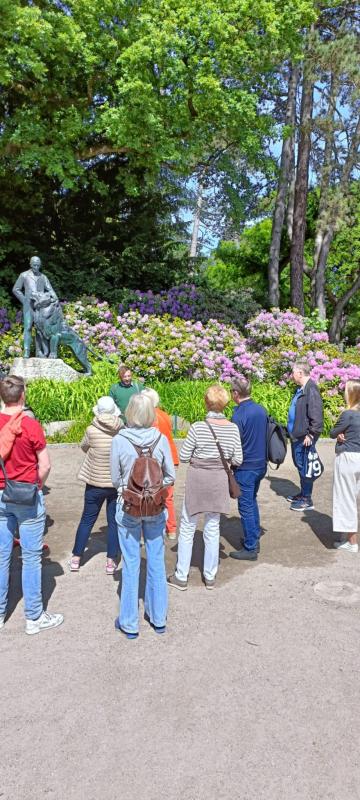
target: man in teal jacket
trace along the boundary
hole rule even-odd
[[[120,411],[122,417],[124,417],[125,411],[132,395],[139,393],[143,390],[145,384],[141,381],[137,382],[132,380],[132,375],[131,370],[124,365],[120,365],[119,370],[119,381],[111,386],[109,394],[113,399]]]

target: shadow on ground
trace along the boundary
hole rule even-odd
[[[9,596],[7,612],[7,618],[9,619],[15,610],[18,604],[23,601],[21,578],[22,566],[21,547],[16,547],[13,552],[10,576]],[[43,600],[44,608],[46,609],[57,584],[57,578],[64,574],[64,569],[58,561],[52,559],[50,553],[43,555],[42,584]]]

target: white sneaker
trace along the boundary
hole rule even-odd
[[[26,624],[25,633],[31,635],[36,634],[46,629],[56,627],[62,624],[64,620],[63,614],[50,614],[44,611],[37,620],[31,620],[27,619]]]
[[[4,627],[5,623],[5,615],[1,616],[0,617],[0,630]]]
[[[338,541],[334,542],[334,548],[339,549],[340,549],[353,553],[358,553],[358,544],[352,544],[348,541]]]

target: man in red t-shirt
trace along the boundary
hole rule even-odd
[[[43,610],[41,586],[41,556],[46,515],[42,490],[42,486],[50,471],[50,463],[43,431],[38,421],[24,415],[21,419],[21,433],[17,435],[9,455],[5,460],[6,479],[38,485],[35,504],[28,506],[2,501],[5,477],[0,469],[0,631],[4,626],[7,606],[11,557],[13,546],[13,539],[18,527],[22,552],[22,581],[26,622],[25,632],[31,635],[63,623],[63,616],[59,614],[49,614]],[[0,415],[0,431],[8,424],[11,417],[22,411],[25,401],[25,387],[23,379],[17,376],[9,376],[0,381],[0,397],[6,407]]]

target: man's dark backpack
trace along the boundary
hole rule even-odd
[[[133,517],[154,516],[160,514],[165,505],[165,501],[168,491],[167,487],[163,485],[163,474],[162,469],[159,463],[153,456],[153,452],[161,437],[161,433],[152,444],[141,447],[137,445],[129,439],[128,440],[133,446],[137,453],[137,457],[132,466],[129,476],[127,487],[122,494],[124,501],[124,511]]]
[[[267,461],[276,465],[276,470],[284,462],[287,450],[287,433],[286,428],[270,416],[269,415],[267,425]]]

